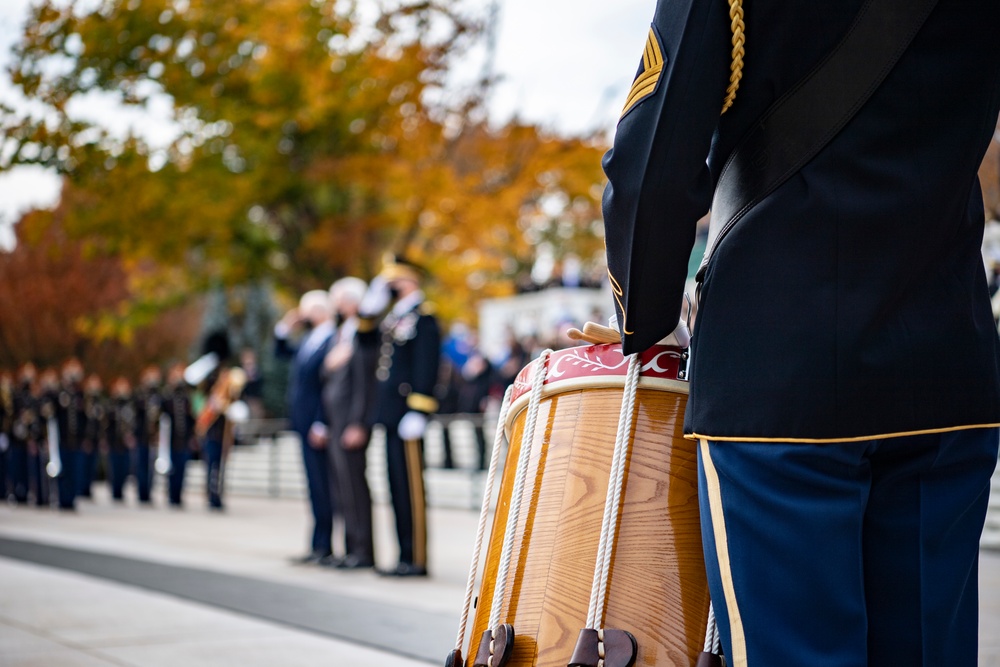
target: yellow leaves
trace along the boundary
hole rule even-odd
[[[79,164],[64,193],[64,227],[69,237],[98,239],[93,245],[125,261],[133,320],[169,304],[172,296],[221,280],[227,284],[266,278],[293,289],[325,287],[343,272],[370,276],[385,249],[410,252],[433,269],[443,315],[466,310],[477,297],[508,292],[518,269],[532,264],[535,243],[558,236],[560,248],[586,258],[601,241],[591,232],[600,204],[590,193],[602,185],[601,148],[581,139],[548,136],[536,126],[513,122],[497,129],[486,124],[479,99],[464,100],[450,108],[430,102],[451,61],[461,55],[453,35],[473,37],[469,23],[448,15],[452,3],[411,3],[363,35],[356,30],[356,17],[333,3],[296,0],[144,0],[137,4],[108,0],[105,11],[73,16],[65,10],[43,5],[46,22],[78,35],[84,49],[72,74],[54,84],[68,95],[96,88],[142,90],[152,77],[173,100],[183,132],[151,171],[148,150],[139,139],[110,148],[99,143],[73,153]],[[31,53],[20,60],[26,67],[53,50],[41,33],[30,35]],[[431,20],[453,24],[435,44],[412,28]],[[38,140],[44,144],[71,143],[90,128],[79,127]],[[95,336],[111,335],[116,319],[87,322]],[[545,201],[566,202],[559,210],[546,210]]]

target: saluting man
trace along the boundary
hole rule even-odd
[[[603,201],[609,267],[625,354],[642,352],[677,327],[697,221],[712,207],[710,251],[703,266],[697,322],[693,333],[686,433],[698,442],[702,529],[710,589],[729,665],[759,667],[779,665],[977,665],[978,549],[997,455],[1000,418],[1000,349],[980,253],[985,214],[977,171],[995,128],[1000,102],[1000,2],[846,0],[836,3],[746,2],[744,9],[714,0],[659,0],[639,68],[604,166],[609,181]]]
[[[321,397],[323,384],[322,365],[336,330],[327,293],[321,290],[314,290],[303,294],[297,308],[290,309],[274,327],[276,357],[291,359],[288,393],[288,407],[292,429],[299,434],[311,509],[314,520],[309,552],[292,560],[298,564],[333,564],[332,541],[335,501],[331,494],[327,446],[327,435]],[[291,339],[292,332],[297,326],[306,330],[297,345]]]
[[[427,576],[427,530],[425,497],[423,479],[423,438],[429,415],[437,410],[438,404],[432,393],[439,373],[440,335],[438,323],[420,287],[425,272],[421,267],[401,257],[389,258],[382,272],[372,282],[360,308],[359,335],[378,338],[379,350],[376,372],[376,399],[374,423],[385,426],[389,484],[399,546],[399,562],[395,567],[378,572],[386,576]],[[379,323],[377,318],[386,308],[390,308]]]

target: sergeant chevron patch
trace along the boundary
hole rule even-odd
[[[640,102],[655,92],[664,64],[664,59],[659,39],[651,26],[643,55],[643,69],[633,82],[624,108],[621,115],[623,117]]]

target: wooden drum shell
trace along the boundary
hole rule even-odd
[[[475,614],[471,648],[487,628],[521,446],[532,448],[500,621],[512,624],[516,635],[510,666],[566,667],[580,631],[586,624],[599,539],[623,390],[621,386],[573,388],[570,382],[549,389],[541,401],[533,442],[523,443],[527,410],[522,406],[508,420],[509,446]],[[698,509],[696,443],[684,439],[682,432],[687,393],[639,386],[633,443],[627,465],[622,512],[610,571],[606,615],[599,627],[628,630],[637,638],[637,666],[694,665],[703,647],[709,606]],[[466,663],[471,667],[475,650]]]

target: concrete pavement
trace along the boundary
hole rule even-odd
[[[294,629],[169,596],[66,571],[0,558],[0,666],[15,667],[214,667],[219,665],[313,667],[347,665],[354,667],[425,667],[429,664],[349,642]]]
[[[476,512],[433,508],[429,516],[431,578],[401,580],[381,579],[371,572],[348,572],[292,565],[287,558],[305,550],[309,514],[303,501],[231,497],[225,514],[208,513],[199,494],[189,493],[187,510],[169,510],[159,497],[155,508],[113,505],[100,485],[94,502],[81,502],[75,514],[24,507],[0,507],[0,666],[30,667],[60,665],[345,665],[414,667],[441,664],[454,641],[477,519]],[[1000,551],[984,550],[981,562],[981,665],[1000,665]],[[391,515],[386,506],[376,506],[376,548],[382,565],[395,563]]]

